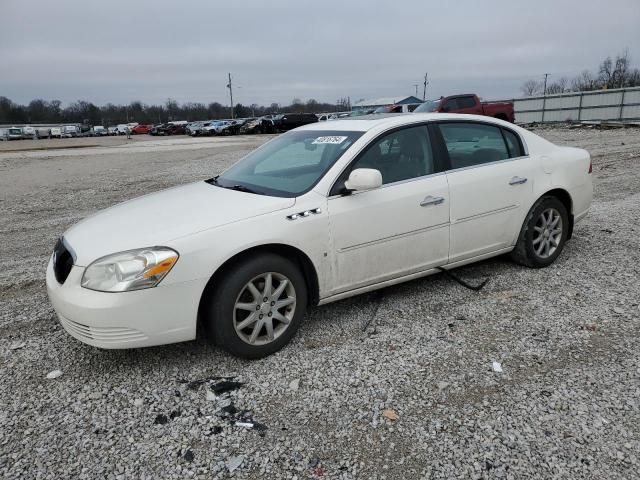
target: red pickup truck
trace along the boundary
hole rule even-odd
[[[513,103],[509,102],[481,102],[475,94],[465,94],[443,97],[434,101],[428,101],[422,104],[414,110],[414,113],[423,112],[459,113],[481,115],[493,117],[508,121],[513,123],[515,118]]]

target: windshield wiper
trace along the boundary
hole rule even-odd
[[[241,185],[237,184],[232,186],[226,187],[222,187],[228,189],[249,193],[262,195],[262,193],[254,190],[243,185]]]
[[[205,180],[205,182],[222,188],[234,190],[253,194],[264,195],[264,193],[256,191],[250,188],[243,185],[238,184],[230,186],[225,186],[219,183],[217,179],[221,176],[218,175],[210,179]]]

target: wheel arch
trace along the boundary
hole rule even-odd
[[[561,201],[567,210],[569,218],[569,227],[567,236],[567,240],[571,238],[572,236],[574,226],[573,203],[572,197],[568,191],[564,189],[560,188],[555,188],[542,194],[539,198],[546,196],[552,196],[556,198]]]
[[[499,113],[495,115],[494,118],[499,119],[504,121],[508,121],[508,118],[506,114],[502,113]]]
[[[262,253],[274,253],[286,258],[293,260],[298,266],[306,281],[308,294],[308,305],[317,305],[319,301],[319,281],[317,271],[309,256],[301,250],[290,245],[278,243],[270,243],[251,247],[235,254],[218,267],[207,283],[200,299],[197,316],[197,326],[199,331],[202,325],[203,315],[203,310],[206,301],[212,293],[218,283],[231,268],[240,261],[248,257]]]

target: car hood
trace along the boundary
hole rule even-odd
[[[234,222],[291,207],[296,199],[265,196],[221,188],[202,181],[146,195],[117,205],[92,215],[67,230],[64,235],[66,242],[76,254],[75,265],[86,266],[97,259],[106,255],[132,249],[167,245],[171,240]]]

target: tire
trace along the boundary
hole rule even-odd
[[[209,340],[233,355],[248,359],[262,358],[276,352],[282,348],[293,338],[304,316],[307,304],[307,287],[304,277],[295,263],[290,260],[275,254],[267,253],[246,258],[232,265],[217,284],[207,300],[204,321],[205,330]],[[270,276],[272,288],[263,296]]]
[[[552,264],[561,253],[566,242],[569,229],[569,217],[566,207],[556,196],[543,196],[533,206],[526,217],[515,247],[510,256],[516,263],[533,268],[542,268]]]

